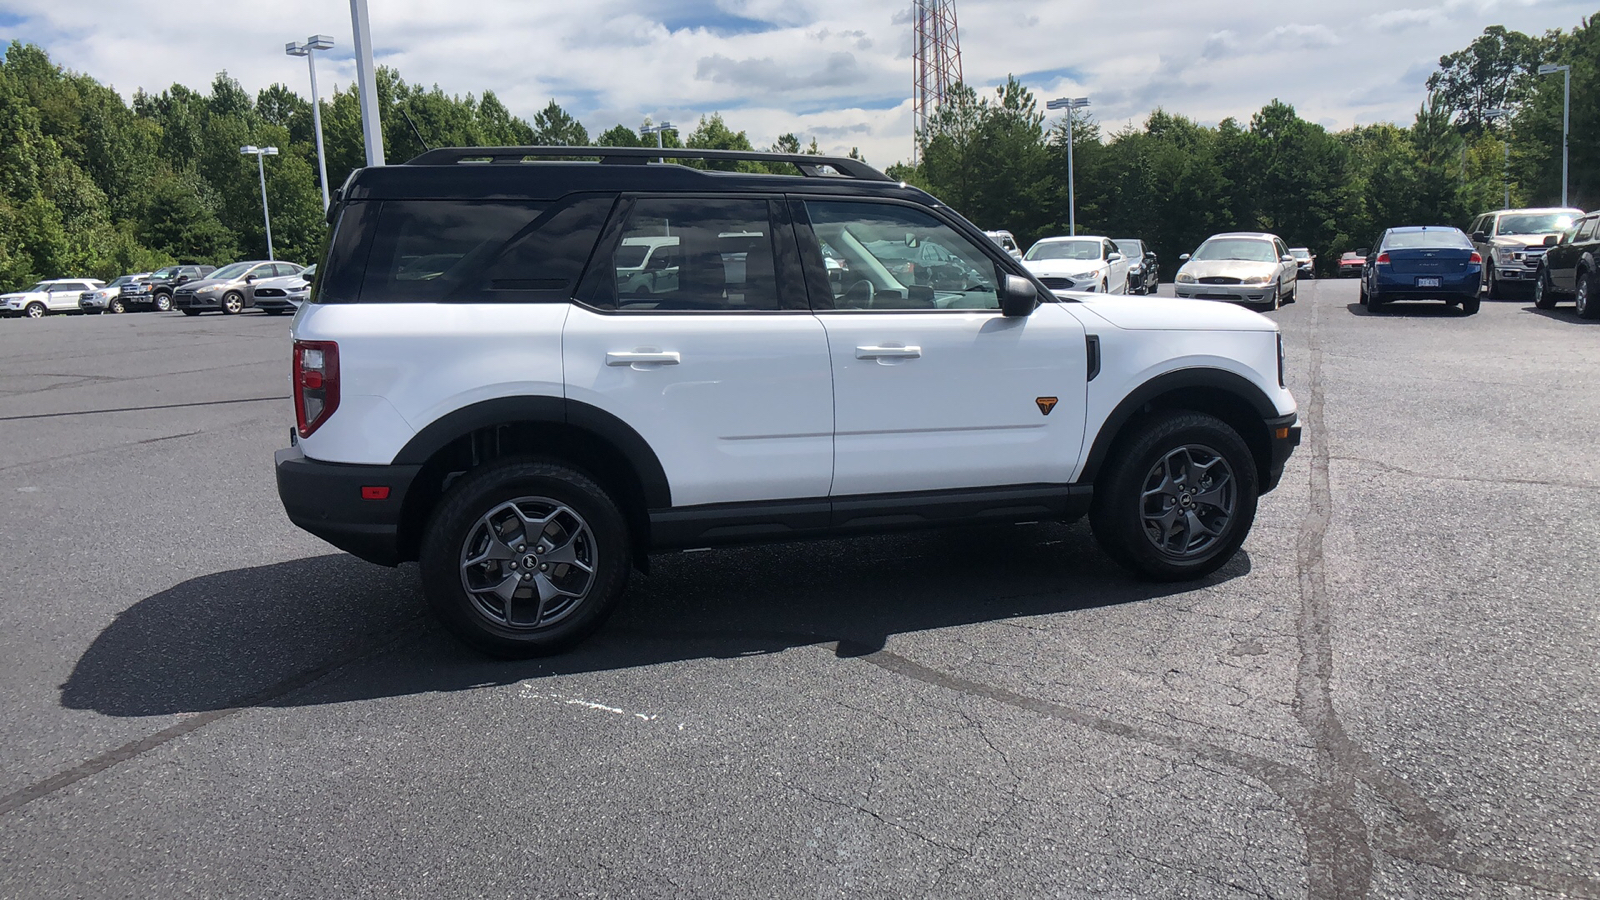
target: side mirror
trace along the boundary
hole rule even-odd
[[[245,276],[244,281],[249,282],[253,282],[256,278],[255,274],[252,273]]]
[[[1548,248],[1557,246],[1559,242],[1559,237],[1555,235],[1547,235],[1543,241],[1543,246]]]
[[[1355,252],[1358,256],[1364,258],[1370,256],[1370,248],[1358,248]]]
[[[1124,257],[1122,253],[1118,252],[1113,252],[1107,256],[1107,262],[1116,262],[1122,260]]]
[[[1479,231],[1472,234],[1472,241],[1475,243],[1484,244],[1489,243],[1489,235],[1485,232]]]
[[[1021,276],[1007,274],[1000,299],[1002,315],[1009,318],[1026,317],[1036,308],[1038,301],[1037,289],[1032,281]]]
[[[1191,260],[1191,254],[1186,253],[1179,256],[1179,262],[1185,262]]]
[[[1280,262],[1284,263],[1295,264],[1297,259],[1291,255],[1287,255],[1287,254],[1280,257]]]

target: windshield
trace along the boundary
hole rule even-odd
[[[1099,260],[1101,256],[1101,243],[1097,240],[1058,241],[1040,242],[1033,245],[1024,258],[1030,261],[1057,260]]]
[[[1422,231],[1389,232],[1383,243],[1385,249],[1407,249],[1450,248],[1469,249],[1472,245],[1466,235],[1458,230],[1441,228],[1436,230]]]
[[[226,266],[215,271],[204,277],[210,280],[227,280],[239,278],[251,269],[255,264],[251,262],[241,262]]]
[[[1196,260],[1234,260],[1264,262],[1275,262],[1277,258],[1272,242],[1255,239],[1243,238],[1209,239],[1191,257]]]
[[[615,264],[617,268],[639,268],[643,266],[650,249],[649,245],[623,245],[618,248],[615,257]]]
[[[1114,239],[1113,242],[1124,255],[1130,257],[1142,257],[1146,252],[1141,241],[1133,239]]]
[[[23,293],[44,292],[48,291],[50,284],[49,282],[39,282],[21,292]]]
[[[1311,255],[1308,248],[1290,248],[1289,253],[1298,260],[1310,259]]]
[[[1526,214],[1501,216],[1497,224],[1496,235],[1534,235],[1558,232],[1570,227],[1575,217],[1572,213],[1554,212],[1550,213]]]
[[[135,283],[136,279],[134,276],[127,275],[117,278],[106,287],[119,287]]]
[[[173,266],[159,269],[151,273],[149,277],[152,279],[163,279],[173,277],[176,273],[179,267]]]

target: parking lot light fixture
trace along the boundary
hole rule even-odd
[[[330,35],[311,35],[305,42],[289,42],[285,48],[286,55],[298,57],[302,56],[307,59],[310,73],[311,97],[313,124],[323,202],[325,211],[330,203],[330,198],[322,130],[320,119],[320,107],[314,58],[314,51],[323,51],[331,49],[334,45],[334,40]]]
[[[1561,206],[1568,206],[1569,147],[1570,103],[1571,65],[1544,64],[1538,67],[1538,75],[1547,75],[1559,72],[1564,74],[1565,83],[1564,87],[1562,161]]]
[[[657,137],[658,145],[658,149],[664,149],[663,132],[670,131],[676,132],[678,130],[669,122],[663,122],[657,125],[646,125],[641,128],[641,132],[645,134],[653,134]],[[665,164],[664,156],[658,162]]]
[[[260,147],[253,145],[240,146],[240,154],[245,155],[253,155],[257,158],[262,196],[265,231],[269,260],[275,261],[270,226],[270,217],[264,173],[264,157],[270,155],[278,155],[278,148],[272,146]]]
[[[1090,98],[1083,97],[1079,98],[1059,98],[1046,102],[1047,110],[1066,109],[1069,200],[1069,234],[1076,236],[1075,211],[1075,189],[1073,167],[1073,111],[1090,105]]]

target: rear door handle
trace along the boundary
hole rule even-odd
[[[638,364],[661,365],[676,365],[680,363],[680,354],[675,351],[611,351],[606,353],[606,365],[614,367],[633,366]]]
[[[917,346],[857,346],[856,351],[856,359],[912,359],[921,358],[921,349]]]

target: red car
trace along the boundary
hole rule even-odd
[[[1366,261],[1365,254],[1359,251],[1343,252],[1339,261],[1337,273],[1339,277],[1359,277],[1362,273]]]

